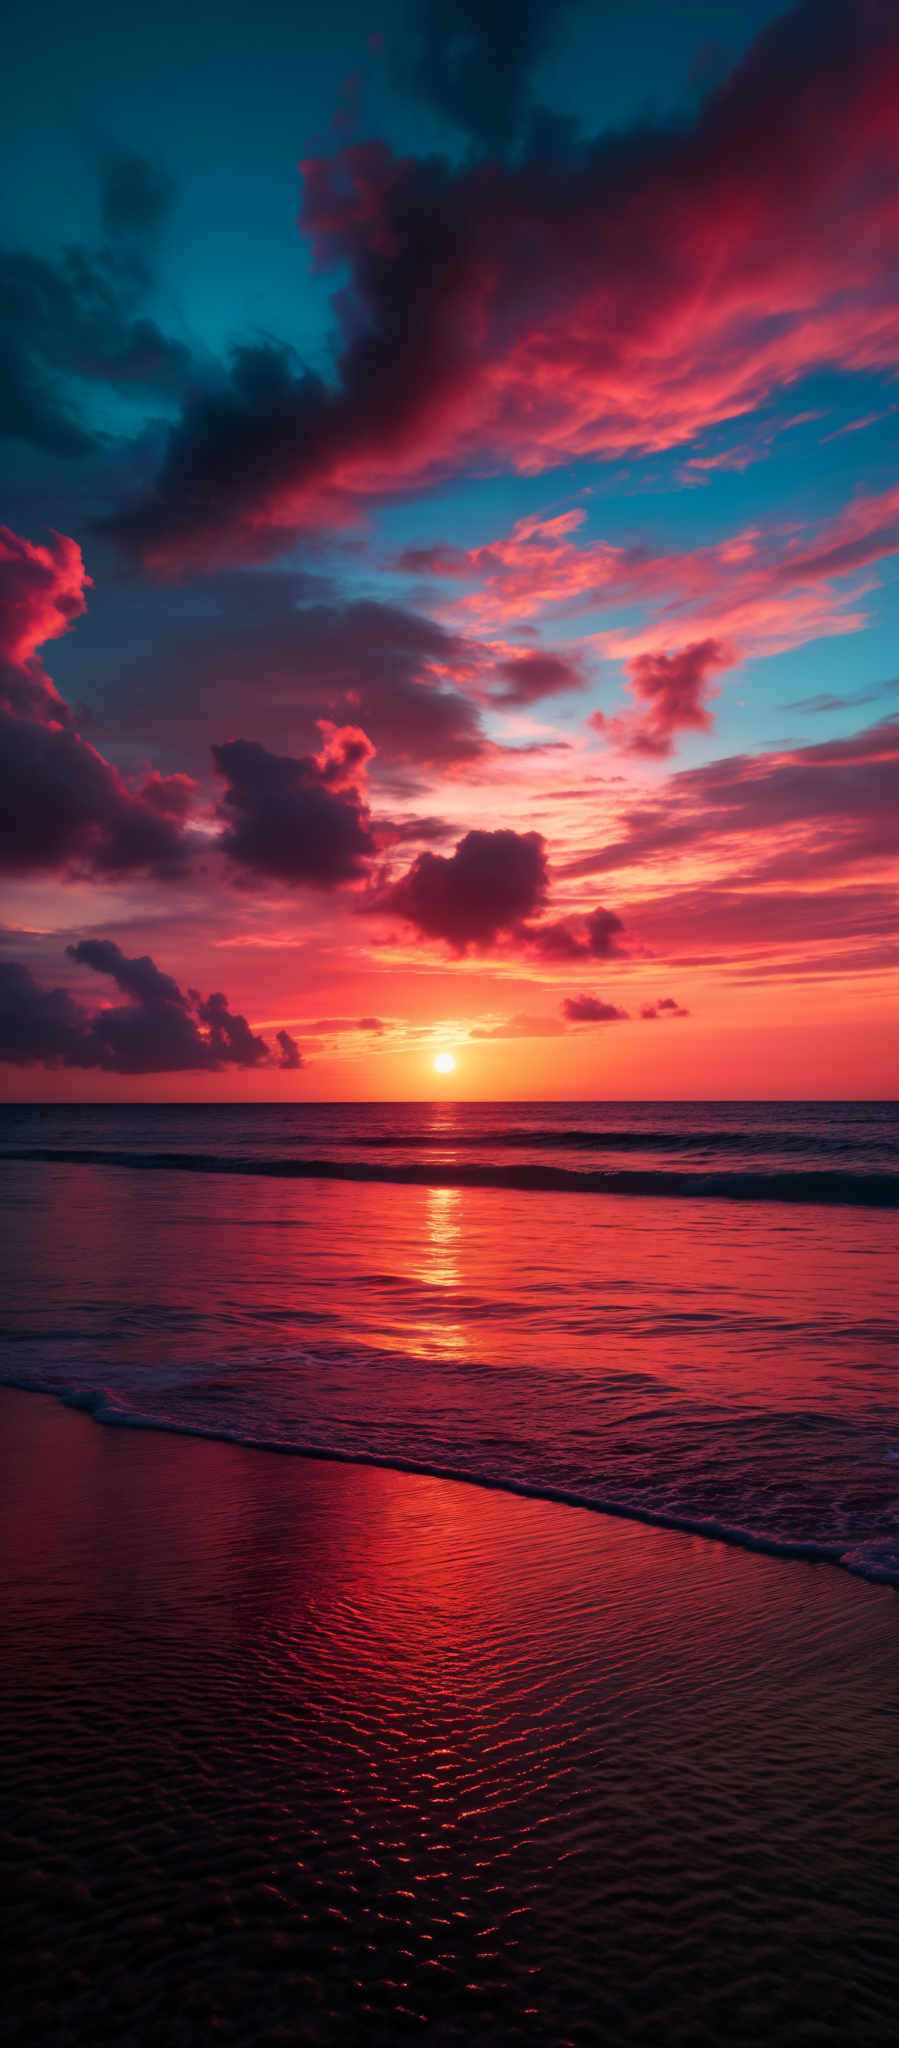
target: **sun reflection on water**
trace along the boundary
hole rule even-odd
[[[413,1276],[427,1290],[441,1290],[448,1298],[460,1287],[463,1244],[462,1214],[463,1190],[438,1186],[425,1189],[424,1229],[420,1243],[421,1255]],[[451,1300],[447,1299],[444,1306],[435,1292],[434,1307],[410,1334],[422,1350],[450,1358],[461,1357],[467,1352],[469,1342],[463,1323],[450,1314]]]

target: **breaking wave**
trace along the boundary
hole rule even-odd
[[[229,1154],[57,1147],[3,1149],[0,1159],[157,1171],[351,1182],[381,1182],[393,1185],[627,1196],[721,1199],[739,1201],[834,1205],[881,1209],[899,1208],[899,1173],[832,1168],[679,1170],[660,1168],[587,1168],[580,1170],[540,1162],[515,1164],[484,1164],[454,1160],[417,1161],[239,1156]],[[562,1141],[552,1133],[552,1143],[571,1142],[571,1133]]]

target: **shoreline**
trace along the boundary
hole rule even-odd
[[[899,1556],[894,1538],[873,1538],[853,1549],[810,1539],[794,1541],[732,1527],[708,1519],[689,1517],[601,1498],[595,1499],[573,1490],[467,1471],[461,1468],[368,1452],[259,1438],[252,1435],[143,1415],[122,1405],[106,1390],[74,1390],[41,1386],[0,1374],[0,1391],[37,1395],[74,1412],[83,1412],[101,1427],[149,1433],[194,1441],[216,1443],[251,1452],[429,1479],[556,1506],[721,1545],[739,1551],[783,1561],[825,1565],[862,1582],[899,1592]],[[877,1556],[879,1544],[888,1557]],[[861,1556],[865,1548],[876,1555]]]

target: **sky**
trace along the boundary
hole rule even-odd
[[[811,0],[785,12],[756,0],[576,4],[578,0],[339,0],[331,9],[107,4],[31,9],[14,0],[6,42],[0,219],[0,863],[0,1095],[11,1100],[890,1098],[897,1090],[899,778],[899,12],[891,0]]]

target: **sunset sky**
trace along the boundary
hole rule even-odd
[[[0,422],[6,490],[0,512],[0,834],[4,875],[0,991],[0,1092],[17,1099],[886,1096],[896,1095],[899,808],[899,10],[892,0],[813,0],[784,14],[758,0],[635,0],[634,6],[481,0],[312,8],[137,5],[28,8],[13,0],[0,269]]]

